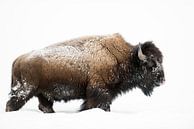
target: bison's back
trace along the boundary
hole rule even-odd
[[[103,36],[97,36],[85,37],[77,39],[71,40],[61,43],[55,44],[39,50],[33,51],[18,58],[15,62],[13,69],[13,71],[17,71],[19,72],[12,72],[17,74],[18,77],[21,73],[23,77],[29,77],[27,78],[22,78],[28,81],[33,83],[40,88],[47,88],[55,86],[53,85],[63,86],[61,85],[76,86],[85,86],[88,84],[94,85],[98,82],[103,81],[114,81],[115,77],[117,73],[117,65],[127,60],[131,47],[130,45],[126,43],[122,37],[118,33],[113,35]]]

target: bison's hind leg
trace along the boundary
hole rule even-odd
[[[20,109],[29,99],[33,97],[34,94],[36,89],[35,88],[33,85],[28,85],[25,81],[24,83],[17,81],[17,82],[11,89],[10,95],[10,99],[8,101],[6,105],[6,112],[15,111]]]
[[[81,107],[81,110],[79,111],[89,110],[87,109],[95,108],[99,108],[105,111],[110,111],[110,107],[111,101],[112,101],[111,96],[108,90],[109,89],[102,88],[90,87],[88,88],[87,89],[87,93],[86,97],[87,96],[85,101],[84,102]]]
[[[47,113],[54,113],[53,106],[52,108],[53,104],[53,101],[49,100],[46,98],[41,94],[37,95],[39,102],[39,108],[42,112]]]

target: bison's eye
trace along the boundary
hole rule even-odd
[[[157,66],[155,61],[153,60],[151,60],[147,63],[148,67],[156,67]]]
[[[147,66],[151,68],[152,67],[156,67],[157,65],[156,61],[153,55],[150,55],[147,61]]]

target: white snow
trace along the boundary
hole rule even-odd
[[[194,22],[193,14],[194,10],[194,4],[193,0],[163,0],[159,1],[151,0],[146,1],[142,0],[131,1],[127,0],[93,0],[84,0],[80,1],[76,0],[69,2],[62,0],[55,1],[51,0],[21,0],[17,1],[11,0],[1,0],[0,5],[0,74],[0,129],[58,129],[113,129],[190,129],[194,129],[194,106],[193,61],[193,49],[192,45],[194,42],[193,36]],[[147,97],[138,89],[134,89],[128,93],[117,98],[111,106],[111,112],[105,112],[99,109],[94,109],[78,113],[79,107],[82,103],[82,100],[71,101],[67,103],[60,102],[54,103],[55,114],[44,114],[38,110],[38,102],[37,98],[32,98],[20,111],[5,113],[5,106],[9,96],[11,80],[11,66],[14,59],[20,55],[33,50],[39,50],[44,47],[54,43],[86,35],[99,35],[116,33],[119,32],[129,43],[136,44],[151,40],[162,50],[164,57],[164,67],[166,79],[165,84],[155,89],[151,97]],[[76,48],[71,51],[65,51],[64,53],[69,56],[76,54],[82,54]],[[44,53],[36,53],[37,51],[33,54],[46,54]]]
[[[17,83],[14,87],[10,88],[14,91],[16,91],[19,87],[20,89],[21,85],[19,81],[16,81]]]
[[[57,59],[55,58],[62,57],[68,58],[78,57],[82,55],[81,50],[78,49],[72,46],[57,46],[59,47],[51,48],[45,48],[38,50],[32,51],[32,52],[28,57],[29,59],[37,57],[37,56],[42,57],[46,60],[51,57]]]
[[[10,94],[9,92],[9,98],[16,96],[23,99],[26,97],[27,97],[27,96],[30,92],[32,88],[32,85],[27,84],[27,83],[24,79],[23,82],[24,85],[22,86],[20,82],[16,80],[17,84],[13,87],[12,86],[11,90],[16,93],[12,94],[13,93]],[[26,86],[27,85],[29,86]]]

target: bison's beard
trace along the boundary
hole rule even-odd
[[[142,92],[147,96],[151,96],[153,91],[153,88],[143,88],[145,87],[141,88]]]
[[[144,71],[143,75],[140,76],[143,77],[139,80],[139,84],[138,86],[146,96],[151,96],[154,88],[159,86],[163,83],[165,79],[164,80],[164,75],[163,70],[153,72],[146,70],[146,72]]]

